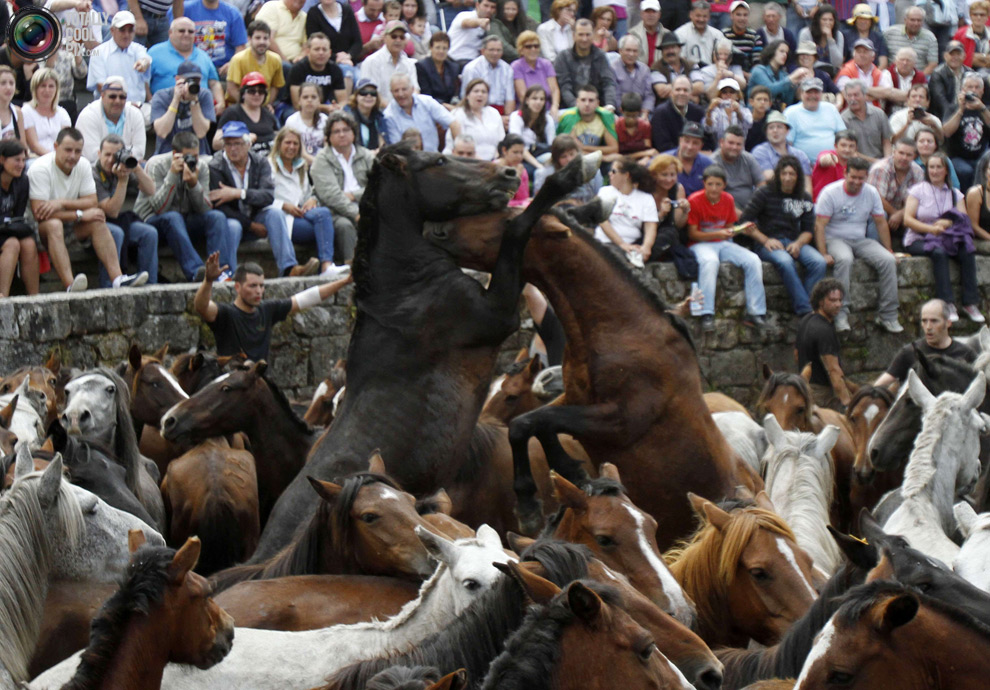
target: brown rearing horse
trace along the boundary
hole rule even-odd
[[[327,427],[332,422],[334,415],[335,396],[344,388],[346,381],[346,360],[338,359],[328,376],[323,380],[314,393],[312,400],[302,419],[314,427]]]
[[[161,686],[162,674],[167,663],[191,664],[205,670],[220,662],[230,650],[234,635],[233,620],[210,597],[210,587],[206,580],[192,571],[200,553],[200,542],[192,537],[177,551],[164,547],[138,547],[144,542],[143,533],[131,531],[132,556],[127,576],[120,588],[105,604],[93,622],[90,644],[83,653],[74,676],[64,687],[69,690],[96,688],[111,688],[153,690]]]
[[[662,549],[691,532],[693,517],[685,495],[692,490],[720,499],[731,494],[737,484],[746,484],[757,491],[763,484],[733,453],[709,414],[702,395],[700,369],[690,336],[681,320],[670,315],[656,297],[637,282],[627,266],[583,229],[568,226],[553,216],[544,216],[532,233],[524,256],[523,277],[545,292],[568,336],[563,365],[565,394],[562,399],[513,420],[509,429],[515,464],[517,510],[523,531],[533,535],[542,525],[542,514],[529,464],[528,441],[534,435],[541,441],[551,468],[575,483],[585,477],[557,440],[557,433],[573,434],[595,463],[610,461],[621,471],[633,501],[661,522],[656,540]],[[502,213],[461,219],[427,228],[427,238],[450,252],[464,267],[491,270],[502,233]]]
[[[832,409],[815,406],[808,383],[802,376],[785,372],[774,372],[764,363],[763,372],[766,381],[756,404],[757,414],[761,420],[768,413],[773,413],[783,430],[795,430],[818,434],[829,424],[839,427],[839,436],[831,453],[834,467],[835,487],[831,516],[833,526],[841,530],[846,530],[854,515],[850,508],[851,479],[856,452],[851,428],[846,416]]]
[[[26,377],[28,381],[28,388],[38,392],[47,412],[45,419],[46,426],[57,418],[58,410],[64,401],[64,394],[59,385],[59,374],[61,367],[61,361],[57,352],[53,352],[43,366],[30,366],[22,367],[10,374],[0,379],[0,395],[8,394],[17,390]]]
[[[670,569],[697,606],[699,635],[711,646],[746,646],[751,639],[763,645],[775,644],[791,625],[803,616],[818,595],[812,587],[813,568],[811,560],[798,545],[789,527],[774,513],[754,505],[743,505],[729,512],[707,500],[691,494],[690,500],[703,524],[693,536],[665,554]]]
[[[249,451],[232,449],[224,437],[204,441],[171,462],[168,466],[161,487],[169,528],[168,541],[172,544],[184,543],[189,536],[197,535],[203,543],[204,557],[200,559],[197,573],[208,575],[246,560],[254,552],[260,533],[257,479],[253,455]]]
[[[891,471],[875,477],[868,451],[869,441],[874,432],[886,416],[893,404],[894,395],[885,387],[862,386],[853,396],[847,408],[846,416],[852,432],[855,452],[850,491],[850,515],[858,515],[863,507],[872,510],[886,492],[899,486],[903,477],[903,472]]]

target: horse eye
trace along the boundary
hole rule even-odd
[[[115,394],[115,386],[111,385],[106,387],[106,392],[111,395]]]
[[[923,593],[926,593],[932,590],[932,584],[929,582],[922,582],[915,585],[916,588]]]
[[[365,513],[360,516],[360,518],[363,522],[367,524],[371,524],[377,521],[380,516],[374,513]]]
[[[770,575],[762,568],[752,568],[749,572],[752,577],[756,580],[760,582],[766,581],[770,579]]]
[[[228,385],[222,385],[221,387],[221,391],[224,392],[231,392],[232,388]]]
[[[479,582],[475,580],[471,579],[467,579],[462,583],[464,588],[471,592],[478,590],[481,586]]]
[[[436,165],[441,167],[445,165],[446,161],[444,157],[442,156],[437,159],[436,164]]]
[[[835,670],[831,670],[825,682],[831,685],[847,685],[851,682],[853,678],[852,674],[847,673]]]
[[[639,656],[642,661],[646,662],[650,660],[653,654],[656,649],[655,643],[651,640],[648,644],[643,647],[639,652]]]
[[[613,547],[617,545],[613,539],[606,535],[596,535],[595,540],[598,545],[603,548],[609,548]]]
[[[519,396],[517,395],[506,395],[505,398],[506,402],[510,403],[514,403],[518,401]]]
[[[53,378],[48,381],[48,382],[50,386],[55,387],[57,383],[56,379]]]
[[[156,389],[160,388],[160,383],[157,381],[153,381],[151,385],[152,385],[152,387]]]

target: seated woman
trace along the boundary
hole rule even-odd
[[[290,238],[293,244],[316,244],[320,275],[333,279],[342,277],[349,271],[349,267],[336,267],[333,262],[334,248],[334,230],[330,210],[318,205],[318,201],[313,193],[309,177],[309,164],[302,155],[303,143],[301,135],[286,124],[276,135],[270,157],[275,187],[273,208],[283,213]],[[295,276],[308,274],[309,264],[288,269],[287,274]]]
[[[29,197],[29,181],[24,173],[26,165],[26,149],[18,139],[0,140],[0,296],[8,298],[16,270],[19,262],[24,283],[28,295],[36,295],[39,291],[39,265],[38,252],[32,228],[26,223],[24,218]]]
[[[721,90],[719,83],[726,79],[732,79],[736,81],[741,92],[746,90],[747,80],[741,66],[732,64],[733,43],[727,39],[717,39],[711,58],[711,64],[693,70],[690,75],[690,79],[693,85],[699,81],[703,86],[705,98],[711,100],[717,99]]]
[[[755,66],[752,71],[749,82],[750,94],[753,87],[761,85],[765,86],[770,90],[772,101],[786,105],[794,104],[797,100],[796,89],[804,79],[814,76],[813,69],[798,68],[789,74],[787,70],[790,49],[785,40],[775,40],[764,48],[760,56],[760,64]]]
[[[648,170],[630,157],[624,157],[614,163],[609,172],[610,185],[599,189],[598,196],[607,202],[614,201],[615,205],[610,216],[597,227],[595,234],[596,239],[606,244],[613,244],[624,252],[627,258],[633,265],[641,267],[644,262],[652,258],[659,219],[655,200],[652,195],[653,179]]]
[[[809,296],[814,285],[825,276],[827,265],[825,259],[812,245],[815,221],[813,201],[805,188],[804,175],[800,161],[794,156],[786,155],[781,157],[774,169],[773,178],[755,191],[741,217],[741,222],[753,222],[756,228],[750,235],[757,246],[756,253],[764,261],[770,262],[776,267],[789,294],[796,314],[800,316],[812,311]],[[805,279],[801,280],[797,271],[798,262],[805,268]]]
[[[527,15],[519,0],[502,0],[499,4],[496,17],[492,18],[488,33],[498,36],[501,40],[503,47],[503,60],[510,64],[519,57],[516,45],[518,37],[525,31],[531,31],[535,34],[537,23]]]
[[[960,191],[952,188],[948,181],[948,162],[944,153],[936,152],[929,156],[925,172],[925,181],[916,184],[909,189],[904,208],[904,224],[907,229],[904,236],[905,252],[915,256],[928,256],[932,259],[936,296],[947,303],[950,313],[950,322],[958,320],[948,266],[948,257],[954,257],[959,263],[962,287],[962,311],[974,322],[981,323],[985,320],[978,308],[979,298],[973,240],[973,229],[968,217],[964,197]],[[954,209],[958,218],[949,218],[944,215]]]
[[[328,115],[320,110],[320,100],[322,96],[322,87],[314,83],[304,83],[299,88],[299,110],[287,118],[285,125],[300,134],[303,144],[302,155],[307,164],[311,164],[315,156],[325,143],[324,132]]]
[[[416,68],[418,81],[422,95],[427,95],[449,108],[452,101],[459,93],[460,82],[459,78],[460,70],[460,65],[448,57],[450,42],[449,35],[442,31],[433,33],[428,41],[430,54],[416,62]]]
[[[369,79],[364,78],[359,80],[358,86],[350,98],[349,103],[343,110],[351,115],[358,125],[359,136],[356,144],[374,152],[385,144],[384,135],[384,117],[382,105],[379,95],[377,85]]]
[[[503,165],[514,168],[519,175],[520,183],[516,194],[508,203],[508,207],[525,207],[530,203],[531,199],[529,192],[530,186],[528,173],[523,164],[523,158],[525,147],[522,137],[515,134],[508,134],[498,145],[498,157],[495,161],[496,164]]]
[[[556,124],[546,108],[546,94],[542,86],[529,86],[520,102],[520,108],[509,116],[508,133],[520,135],[525,145],[524,164],[531,175],[535,175],[535,171],[544,166],[536,157],[548,153],[556,133]]]
[[[50,68],[42,68],[35,71],[30,81],[31,101],[23,106],[23,124],[27,146],[34,155],[41,156],[54,150],[56,137],[61,129],[72,125],[68,112],[58,104],[59,96],[59,84],[57,72]]]
[[[683,185],[678,180],[678,176],[684,169],[679,159],[669,154],[659,154],[647,167],[654,179],[654,189],[653,194],[658,213],[658,224],[657,235],[652,254],[652,260],[672,259],[682,279],[697,280],[697,262],[685,243],[686,226],[690,208]]]
[[[699,287],[703,295],[703,304],[699,314],[703,331],[708,332],[714,331],[715,296],[719,264],[723,260],[743,268],[746,303],[746,314],[743,324],[759,329],[765,327],[766,300],[762,276],[762,263],[757,255],[732,241],[737,232],[750,229],[745,226],[741,228],[733,227],[737,220],[734,198],[725,191],[728,176],[720,166],[710,165],[703,172],[704,188],[689,196],[690,208],[688,219],[688,239],[699,266]]]
[[[488,105],[489,85],[481,78],[472,80],[466,85],[464,98],[453,112],[453,119],[460,124],[462,134],[470,135],[476,142],[476,156],[479,160],[490,161],[496,157],[497,145],[505,136],[505,132],[502,117],[496,109]],[[451,153],[453,146],[453,136],[448,128],[444,153]]]
[[[548,177],[556,171],[563,168],[581,153],[581,147],[576,137],[566,134],[561,134],[554,139],[550,151],[550,165],[545,165],[537,170],[534,182],[534,195],[538,192]],[[590,181],[578,187],[565,198],[567,204],[582,204],[591,201],[597,194],[603,183],[603,178],[599,169]]]
[[[927,162],[930,156],[938,150],[939,144],[935,131],[925,126],[918,129],[914,139],[918,154],[918,158],[914,161],[924,169],[927,169]],[[951,186],[956,189],[960,189],[960,182],[950,159],[948,159],[949,165],[949,179]],[[986,239],[990,239],[989,235]]]
[[[517,47],[520,57],[512,62],[514,86],[517,103],[523,103],[533,87],[540,86],[545,93],[545,105],[549,110],[551,119],[556,120],[559,116],[560,92],[559,85],[554,67],[551,61],[541,55],[541,39],[534,31],[523,31],[517,39]]]

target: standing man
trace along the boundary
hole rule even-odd
[[[631,27],[627,35],[634,37],[638,40],[638,52],[635,59],[649,68],[656,62],[662,59],[661,44],[665,35],[670,33],[661,22],[661,7],[658,0],[642,0],[640,7],[641,22]],[[622,46],[620,41],[619,49],[621,54]]]
[[[933,33],[924,26],[925,12],[923,8],[918,6],[912,6],[904,13],[904,23],[891,26],[883,33],[890,54],[897,55],[902,48],[912,48],[915,52],[918,65],[923,66],[921,70],[928,78],[938,65],[939,51],[937,39]]]
[[[362,78],[370,79],[378,88],[382,104],[386,105],[392,100],[388,93],[388,88],[392,75],[399,73],[407,75],[415,91],[419,91],[418,80],[415,61],[404,52],[407,39],[406,27],[400,20],[394,20],[387,23],[383,32],[385,39],[385,45],[377,51],[365,59],[361,67]]]
[[[595,86],[604,107],[616,105],[616,93],[615,78],[604,52],[593,44],[593,26],[589,19],[580,19],[575,23],[573,47],[557,54],[554,64],[559,86],[561,106],[565,108],[573,107],[576,103],[578,90],[587,85]]]
[[[127,0],[126,7],[135,19],[135,40],[148,48],[163,42],[168,38],[170,23],[166,16],[173,3],[168,0]]]
[[[271,41],[271,29],[264,21],[254,20],[248,27],[249,47],[237,53],[230,61],[226,83],[226,101],[232,105],[240,101],[240,85],[243,77],[252,72],[257,72],[263,75],[270,88],[266,104],[270,104],[274,99],[278,89],[285,85],[285,78],[282,58],[275,52],[269,49]]]
[[[271,49],[282,59],[283,65],[289,65],[298,61],[304,57],[304,48],[306,37],[305,25],[306,21],[306,14],[301,11],[306,0],[272,0],[263,4],[255,17],[257,21],[265,22],[271,30]]]
[[[863,84],[858,80],[848,80],[843,87],[843,94],[848,106],[841,116],[846,128],[856,134],[859,142],[859,155],[865,158],[871,163],[890,155],[892,134],[889,121],[882,110],[868,102]]]
[[[494,0],[478,0],[474,10],[466,10],[458,13],[449,27],[447,32],[450,38],[449,57],[462,67],[470,61],[476,58],[481,54],[482,40],[490,31],[491,19],[495,17],[498,5]]]
[[[787,107],[784,112],[791,127],[787,140],[805,153],[810,160],[815,160],[820,153],[833,145],[835,134],[847,128],[834,104],[822,102],[823,82],[817,78],[809,78],[802,82],[799,96],[802,102]]]
[[[888,224],[891,231],[897,231],[903,226],[904,206],[909,189],[916,184],[925,181],[925,174],[921,166],[916,163],[917,149],[913,140],[901,139],[895,146],[892,155],[878,161],[872,165],[867,179],[868,183],[876,188],[888,218]]]
[[[84,291],[87,286],[87,278],[83,273],[73,276],[71,263],[64,241],[65,230],[73,232],[78,240],[90,240],[96,255],[106,272],[106,277],[113,287],[137,287],[148,281],[148,274],[122,275],[119,265],[118,250],[107,224],[104,212],[98,205],[92,169],[88,160],[82,158],[83,136],[78,130],[68,127],[61,129],[56,139],[55,150],[36,159],[29,171],[31,212],[38,223],[39,233],[47,248],[52,266],[68,292]]]
[[[87,79],[87,89],[98,95],[106,80],[112,75],[121,76],[124,81],[128,103],[141,109],[146,122],[150,124],[150,105],[151,93],[149,85],[151,60],[144,46],[134,41],[136,20],[132,13],[125,10],[115,13],[110,27],[111,39],[94,49],[91,55]]]
[[[834,275],[840,282],[846,296],[840,312],[835,318],[835,329],[839,332],[851,330],[848,320],[848,292],[853,260],[860,257],[878,273],[879,300],[877,324],[890,333],[902,333],[903,329],[898,320],[898,302],[896,260],[892,249],[889,229],[881,200],[875,188],[866,183],[870,163],[856,156],[848,161],[844,180],[830,184],[823,189],[816,204],[816,219],[815,238],[817,249],[833,269]],[[880,242],[866,237],[866,225],[871,216],[875,220]]]
[[[841,282],[834,278],[825,278],[817,283],[812,290],[810,300],[813,311],[802,318],[799,324],[795,346],[795,356],[800,372],[810,365],[811,373],[809,383],[814,401],[818,406],[843,411],[852,398],[846,383],[841,360],[841,351],[834,323],[840,315],[846,291]]]
[[[172,86],[179,67],[183,62],[191,61],[199,67],[201,73],[206,76],[209,88],[216,102],[216,116],[220,115],[223,109],[224,97],[223,89],[216,68],[208,55],[194,45],[195,24],[189,18],[179,17],[173,21],[168,34],[168,41],[154,45],[149,50],[149,54],[152,59],[150,87],[153,94]]]
[[[737,216],[741,216],[757,188],[765,183],[763,173],[753,154],[744,150],[745,136],[741,128],[736,125],[731,125],[726,130],[720,142],[720,147],[712,157],[712,163],[722,167],[726,174],[726,191],[733,197],[737,211]]]
[[[455,121],[449,111],[432,98],[414,93],[412,81],[409,76],[403,73],[395,73],[390,80],[390,88],[393,100],[385,109],[384,114],[385,129],[383,133],[387,143],[391,144],[398,143],[407,129],[414,127],[420,131],[423,142],[423,151],[440,151],[437,127],[450,130],[452,137],[456,138],[461,132],[461,124]]]
[[[315,32],[307,38],[308,56],[293,65],[289,73],[288,82],[292,106],[294,110],[299,110],[299,93],[303,83],[315,83],[321,87],[322,95],[320,110],[329,114],[333,109],[331,104],[335,103],[342,108],[347,101],[347,88],[342,70],[332,59],[332,50],[330,38],[321,32]],[[228,82],[228,93],[231,86]]]
[[[199,67],[191,61],[186,61],[179,66],[174,87],[158,91],[153,98],[151,111],[152,123],[157,138],[155,150],[155,155],[173,151],[171,143],[174,136],[182,132],[193,132],[198,139],[199,154],[210,155],[206,137],[210,127],[216,120],[212,93],[200,86],[202,75]]]
[[[509,114],[515,111],[515,98],[513,68],[502,59],[503,49],[501,39],[490,34],[483,39],[481,55],[465,65],[461,73],[461,98],[464,98],[466,85],[476,78],[484,80],[489,88],[488,104],[498,110],[504,117],[507,124]]]
[[[124,77],[116,75],[107,78],[103,85],[100,98],[87,105],[79,114],[77,121],[77,128],[84,136],[83,156],[92,163],[96,162],[101,141],[108,134],[115,134],[122,138],[125,145],[140,162],[145,159],[146,135],[144,119],[139,109],[127,102]]]
[[[257,264],[249,262],[238,267],[233,276],[236,298],[232,304],[218,304],[211,299],[213,282],[223,274],[217,252],[208,256],[204,278],[197,291],[193,303],[196,311],[207,324],[215,337],[218,356],[229,356],[244,352],[250,360],[259,361],[268,359],[272,327],[286,318],[304,309],[316,306],[333,295],[350,282],[350,276],[321,285],[309,288],[288,299],[263,301],[265,282],[263,271]]]
[[[618,141],[615,126],[615,116],[608,110],[599,106],[599,95],[594,86],[589,84],[578,89],[576,107],[561,111],[556,134],[571,134],[580,142],[583,153],[591,153],[595,151],[601,151],[604,157],[618,152]]]
[[[952,322],[949,305],[941,299],[932,299],[922,305],[920,313],[920,321],[923,337],[903,346],[884,373],[879,376],[873,385],[888,387],[895,393],[907,377],[908,372],[916,361],[918,351],[927,356],[936,355],[958,359],[970,364],[975,362],[977,355],[973,350],[952,338],[949,333]]]
[[[229,63],[233,56],[246,47],[247,39],[246,29],[243,17],[235,7],[222,0],[191,0],[185,3],[182,14],[192,20],[195,26],[195,45],[206,53],[212,60],[221,78],[226,76]],[[173,11],[170,7],[166,17],[171,22],[173,18]]]
[[[775,168],[781,157],[788,155],[796,157],[801,164],[805,177],[806,185],[810,194],[811,186],[811,166],[810,161],[804,152],[787,143],[787,136],[790,129],[786,116],[777,111],[771,111],[767,116],[766,133],[767,141],[756,146],[752,151],[753,156],[760,167],[765,181],[773,179]]]

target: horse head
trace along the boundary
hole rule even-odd
[[[887,415],[893,403],[894,397],[886,387],[863,386],[853,395],[847,408],[846,417],[850,427],[855,451],[853,470],[860,484],[866,485],[872,482],[874,471],[867,450],[870,438]]]
[[[793,430],[811,432],[813,423],[812,417],[814,405],[809,386],[802,376],[785,372],[774,372],[764,363],[763,372],[766,381],[756,404],[758,415],[773,414],[783,430]]]
[[[137,422],[154,427],[159,425],[162,415],[169,409],[189,396],[181,386],[178,380],[163,364],[157,353],[151,356],[142,355],[134,344],[129,354],[131,403],[130,408],[133,419]],[[167,349],[167,343],[162,350]]]
[[[452,602],[455,615],[459,615],[486,591],[490,590],[501,575],[496,565],[508,563],[512,559],[504,550],[498,534],[489,525],[481,525],[477,530],[475,537],[453,540],[448,539],[422,527],[416,527],[415,533],[428,551],[441,565],[434,577],[437,585],[446,588],[445,599]]]

